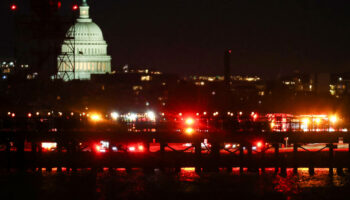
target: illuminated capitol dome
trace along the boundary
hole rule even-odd
[[[66,38],[63,42],[61,49],[61,53],[58,57],[58,78],[62,78],[64,81],[75,79],[88,80],[91,78],[91,74],[103,74],[111,72],[111,57],[107,53],[107,44],[103,37],[102,31],[92,20],[89,16],[89,7],[86,0],[82,0],[81,6],[79,7],[80,13],[76,23],[67,31]],[[75,50],[75,56],[73,53]]]

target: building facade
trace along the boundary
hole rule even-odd
[[[61,48],[61,53],[58,57],[58,70],[57,77],[66,81],[75,79],[86,80],[91,80],[91,74],[105,74],[111,72],[111,57],[107,53],[107,44],[103,37],[101,29],[92,20],[89,15],[89,7],[86,0],[83,0],[81,5],[79,8],[80,10],[79,17],[74,25],[70,27],[66,34],[66,37]]]

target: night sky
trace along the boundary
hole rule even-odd
[[[232,49],[232,74],[253,74],[273,78],[289,73],[296,69],[305,72],[339,72],[350,71],[350,0],[199,0],[88,0],[90,7],[90,15],[103,31],[105,39],[108,43],[113,66],[120,66],[127,64],[134,66],[155,68],[165,72],[177,73],[182,75],[197,74],[223,74],[223,52],[227,49]],[[11,18],[9,14],[9,0],[1,1],[0,23],[2,28],[1,35],[0,57],[11,56]],[[69,0],[62,0],[62,12],[67,13],[71,4]]]

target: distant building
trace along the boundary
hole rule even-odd
[[[295,73],[292,75],[283,77],[281,81],[282,81],[282,84],[286,86],[289,89],[295,92],[313,92],[315,88],[314,85],[315,79],[314,81],[314,76],[310,75],[312,74],[307,74]]]
[[[8,74],[13,73],[13,72],[15,69],[15,62],[14,60],[10,60],[6,59],[7,60],[0,60],[0,73],[4,74]]]
[[[212,76],[196,75],[194,76],[189,76],[184,78],[184,80],[193,81],[194,81],[196,85],[205,85],[206,82],[220,82],[224,81],[224,76]],[[254,76],[243,76],[238,75],[234,76],[230,76],[231,82],[233,81],[248,82],[256,82],[261,80],[260,77]]]
[[[179,79],[178,75],[170,74],[165,74],[158,70],[150,68],[142,68],[130,67],[126,65],[108,74],[91,74],[91,81],[100,86],[101,90],[105,93],[110,93],[109,99],[116,99],[115,102],[121,102],[123,101],[131,105],[145,107],[164,107],[167,103],[167,99],[168,89],[176,86]]]
[[[89,7],[85,0],[83,0],[81,6],[79,7],[80,13],[76,23],[70,28],[66,34],[66,38],[62,44],[61,53],[58,57],[58,77],[66,81],[74,79],[87,80],[91,80],[91,74],[103,74],[111,72],[111,57],[107,53],[107,44],[103,37],[102,32],[98,25],[95,24],[89,16]]]
[[[330,78],[329,91],[329,93],[333,96],[337,98],[339,98],[345,95],[350,93],[350,73],[344,73],[342,74],[332,74]]]
[[[242,93],[256,94],[259,96],[264,96],[265,85],[262,82],[261,78],[257,76],[246,76],[236,75],[232,75],[231,74],[229,83],[231,92],[235,93],[239,93],[244,94]],[[197,86],[203,86],[201,87],[212,85],[210,86],[215,85],[219,84],[219,85],[224,82],[224,76],[214,76],[194,75],[196,76],[192,76],[184,77],[185,82],[186,81],[192,82]]]
[[[94,74],[90,77],[93,81],[102,82],[110,82],[117,81],[122,83],[125,82],[129,84],[147,82],[159,80],[159,78],[160,78],[164,77],[163,73],[157,70],[156,70],[149,68],[131,68],[127,65],[126,65],[120,70],[116,70],[106,75],[98,74]]]
[[[10,77],[23,78],[22,74],[24,77],[29,76],[31,76],[35,73],[31,73],[29,69],[30,69],[29,65],[27,64],[21,64],[19,65],[15,59],[11,58],[8,58],[4,59],[0,59],[0,72],[1,80],[5,80],[9,78]]]
[[[313,93],[319,95],[329,95],[337,98],[341,98],[345,95],[350,94],[350,73],[329,73],[307,74],[301,74],[297,73],[295,74],[282,78],[282,84],[289,89],[294,92],[300,92]]]

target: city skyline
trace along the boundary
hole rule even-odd
[[[350,3],[343,0],[335,2],[325,1],[282,2],[274,1],[254,2],[232,1],[217,1],[213,2],[208,0],[196,1],[162,1],[154,0],[146,1],[124,0],[114,1],[106,0],[92,1],[88,3],[94,8],[91,14],[104,32],[104,36],[109,45],[108,50],[112,57],[112,67],[121,66],[125,64],[137,66],[152,67],[168,73],[177,73],[181,75],[198,74],[223,74],[223,52],[228,49],[232,49],[232,55],[231,70],[232,74],[252,74],[261,76],[265,78],[275,78],[280,75],[287,74],[296,69],[305,72],[341,72],[348,71],[349,62],[347,58],[350,41],[348,37],[350,30],[347,25],[350,18],[346,8],[350,8]],[[8,57],[14,55],[8,50],[12,48],[11,29],[1,33],[2,41],[1,53],[2,57]],[[11,15],[8,2],[2,2],[1,6],[4,10],[1,15],[1,23],[6,27],[11,27],[12,19],[6,16]],[[67,15],[71,8],[71,1],[62,0],[62,14]],[[18,4],[27,3],[23,1],[17,1]],[[23,9],[20,4],[17,12]]]

